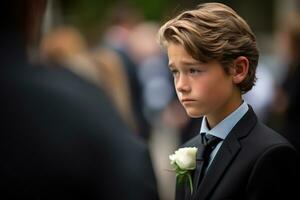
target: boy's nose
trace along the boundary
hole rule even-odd
[[[180,75],[176,81],[175,84],[176,90],[179,92],[186,92],[190,90],[189,82],[187,78],[188,77],[183,76],[185,75]]]

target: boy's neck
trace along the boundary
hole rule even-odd
[[[207,114],[206,117],[208,125],[210,128],[211,129],[213,128],[224,119],[238,108],[243,102],[241,96],[239,96],[225,105],[224,106],[222,110],[217,110],[213,113]]]

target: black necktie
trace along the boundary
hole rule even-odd
[[[201,133],[201,137],[202,143],[204,146],[203,150],[199,152],[200,151],[197,152],[196,163],[196,169],[195,171],[193,185],[194,183],[194,190],[195,192],[200,184],[200,183],[203,178],[205,170],[209,162],[209,157],[211,153],[213,150],[221,140],[220,138],[210,135],[206,135],[205,133]]]

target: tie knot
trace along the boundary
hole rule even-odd
[[[210,154],[216,146],[221,140],[221,139],[215,136],[209,134],[203,133],[201,133],[202,143],[204,146],[203,150],[197,154],[197,160],[201,160],[206,159],[208,158]]]
[[[215,148],[213,147],[221,141],[221,140],[222,139],[215,136],[209,134],[203,133],[201,133],[202,138],[202,142],[206,147],[211,146],[209,147]]]

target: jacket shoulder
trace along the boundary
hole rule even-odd
[[[259,138],[257,141],[259,142],[262,141],[271,146],[276,145],[283,145],[288,146],[293,148],[289,141],[283,136],[279,133],[262,123],[258,121],[258,122],[254,128],[253,131],[254,135],[253,133],[254,138],[255,136]]]

